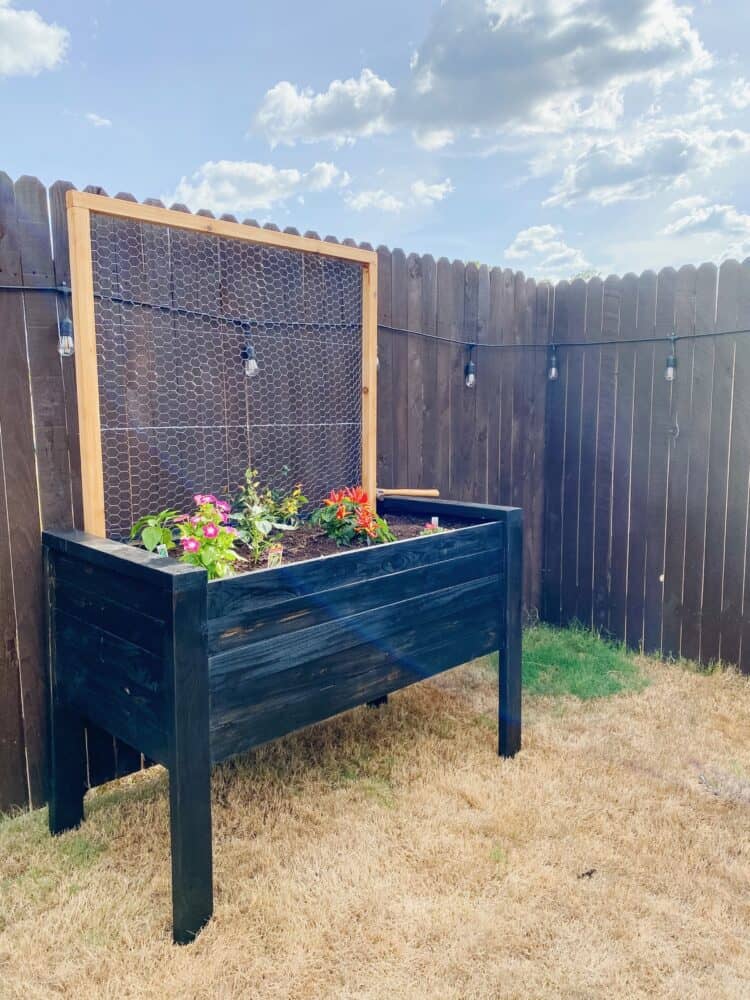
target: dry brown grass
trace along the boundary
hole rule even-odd
[[[0,824],[0,993],[5,998],[371,998],[750,997],[750,686],[731,674],[702,675],[643,661],[654,682],[645,691],[601,701],[526,699],[525,749],[513,762],[494,756],[494,687],[487,673],[474,665],[396,696],[384,711],[360,710],[260,751],[216,773],[214,781],[216,916],[194,945],[180,949],[170,944],[167,815],[164,774],[155,772],[92,796],[83,828],[52,841],[46,834],[44,812]]]

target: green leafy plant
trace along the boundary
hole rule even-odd
[[[216,579],[230,575],[233,571],[235,563],[242,558],[235,549],[238,538],[238,531],[227,523],[231,505],[209,494],[195,494],[196,511],[192,516],[180,515],[174,519],[179,536],[179,543],[182,547],[181,561],[206,569],[209,579]]]
[[[248,469],[245,476],[245,483],[237,495],[230,520],[236,525],[238,536],[250,551],[253,563],[259,563],[270,546],[278,537],[277,532],[295,530],[299,525],[299,513],[307,498],[302,494],[301,485],[297,484],[287,493],[261,486],[256,470]]]
[[[131,528],[130,541],[140,540],[141,544],[149,551],[155,551],[161,545],[167,551],[174,549],[176,532],[174,521],[179,515],[178,511],[167,509],[156,514],[143,516]]]
[[[321,506],[311,514],[311,522],[321,528],[327,536],[335,540],[338,545],[346,546],[356,542],[364,542],[369,545],[386,542],[395,541],[395,537],[390,530],[386,521],[377,514],[370,503],[367,493],[359,486],[340,490],[332,490]]]

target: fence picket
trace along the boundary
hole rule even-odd
[[[395,486],[392,461],[394,448],[393,357],[394,339],[398,336],[387,329],[380,328],[378,336],[378,418],[377,449],[377,483],[382,486]],[[378,323],[383,327],[388,327],[392,324],[391,309],[391,253],[385,246],[379,246],[377,250],[378,260]]]
[[[710,430],[707,505],[705,540],[705,567],[702,620],[701,657],[706,663],[719,660],[722,617],[722,606],[726,531],[727,493],[730,438],[734,386],[736,339],[727,336],[716,338],[714,345],[714,364]],[[716,322],[717,330],[737,329],[740,265],[736,260],[723,261],[719,271]]]
[[[690,435],[689,428],[694,344],[688,340],[679,344],[677,379],[670,385],[670,446],[665,545],[662,638],[662,651],[665,656],[676,657],[680,654],[681,643],[685,557],[686,503]],[[675,306],[675,334],[690,335],[694,329],[695,313],[696,268],[686,265],[677,272]]]
[[[743,601],[748,555],[748,502],[750,478],[750,397],[746,388],[750,382],[750,338],[746,335],[736,337],[735,343],[727,499],[724,573],[722,584],[721,632],[720,657],[727,662],[740,664],[745,673],[750,671],[750,634],[746,630],[747,641],[743,637],[743,618],[750,610],[749,601]],[[745,261],[740,267],[738,278],[737,329],[750,329],[750,261]]]
[[[18,412],[15,405],[24,398],[23,377],[25,368],[21,344],[23,332],[23,306],[21,293],[4,291],[0,296],[0,343],[3,359],[0,373],[0,560],[0,809],[27,804],[29,795],[28,775],[26,767],[21,685],[20,642],[17,620],[17,599],[14,590],[14,555],[20,560],[38,557],[38,548],[32,553],[24,544],[23,534],[28,534],[28,523],[21,496],[20,506],[16,476],[26,477],[30,465],[33,469],[30,403]],[[21,282],[21,256],[13,184],[6,174],[0,172],[0,286],[15,285]],[[23,533],[17,535],[19,520]]]
[[[708,451],[710,444],[711,400],[713,384],[714,346],[713,337],[695,339],[693,361],[693,380],[689,429],[690,445],[687,489],[685,575],[683,610],[682,645],[681,650],[683,656],[699,659],[701,647],[701,616],[704,591],[704,568],[708,481]],[[701,333],[714,330],[717,282],[717,268],[711,264],[703,264],[697,271],[695,329]]]
[[[394,334],[392,353],[393,359],[392,389],[393,451],[392,463],[394,486],[399,487],[409,487],[408,475],[408,382],[409,338],[403,334]],[[391,312],[391,322],[394,327],[402,330],[407,328],[408,320],[408,274],[406,257],[403,250],[397,248],[392,251],[391,258],[392,269],[391,288],[392,301]]]
[[[644,590],[644,649],[648,652],[659,652],[661,648],[663,590],[665,570],[664,562],[670,431],[669,388],[663,377],[667,347],[667,338],[674,328],[676,273],[673,268],[665,268],[658,274],[654,335],[665,340],[654,345],[653,353],[651,424],[648,493],[647,497],[646,550]]]

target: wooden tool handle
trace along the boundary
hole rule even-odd
[[[386,489],[377,488],[377,498],[388,497],[390,496],[395,497],[401,496],[406,497],[427,497],[436,498],[440,496],[439,490],[435,489],[416,489],[402,488]]]

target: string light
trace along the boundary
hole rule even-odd
[[[259,367],[257,362],[252,344],[247,343],[244,348],[242,353],[244,372],[245,376],[249,378],[255,377],[259,371]]]
[[[475,346],[473,343],[468,345],[468,361],[465,367],[465,387],[472,390],[476,384],[476,365],[473,359],[473,354]]]
[[[669,384],[675,380],[677,364],[676,345],[676,336],[674,332],[669,336],[670,344],[670,352],[666,360],[664,378]]]
[[[556,345],[552,343],[549,350],[548,367],[548,381],[556,381],[559,377],[559,370],[558,366]]]
[[[74,353],[73,326],[72,320],[66,316],[60,320],[58,330],[58,352],[61,357],[71,357]]]

